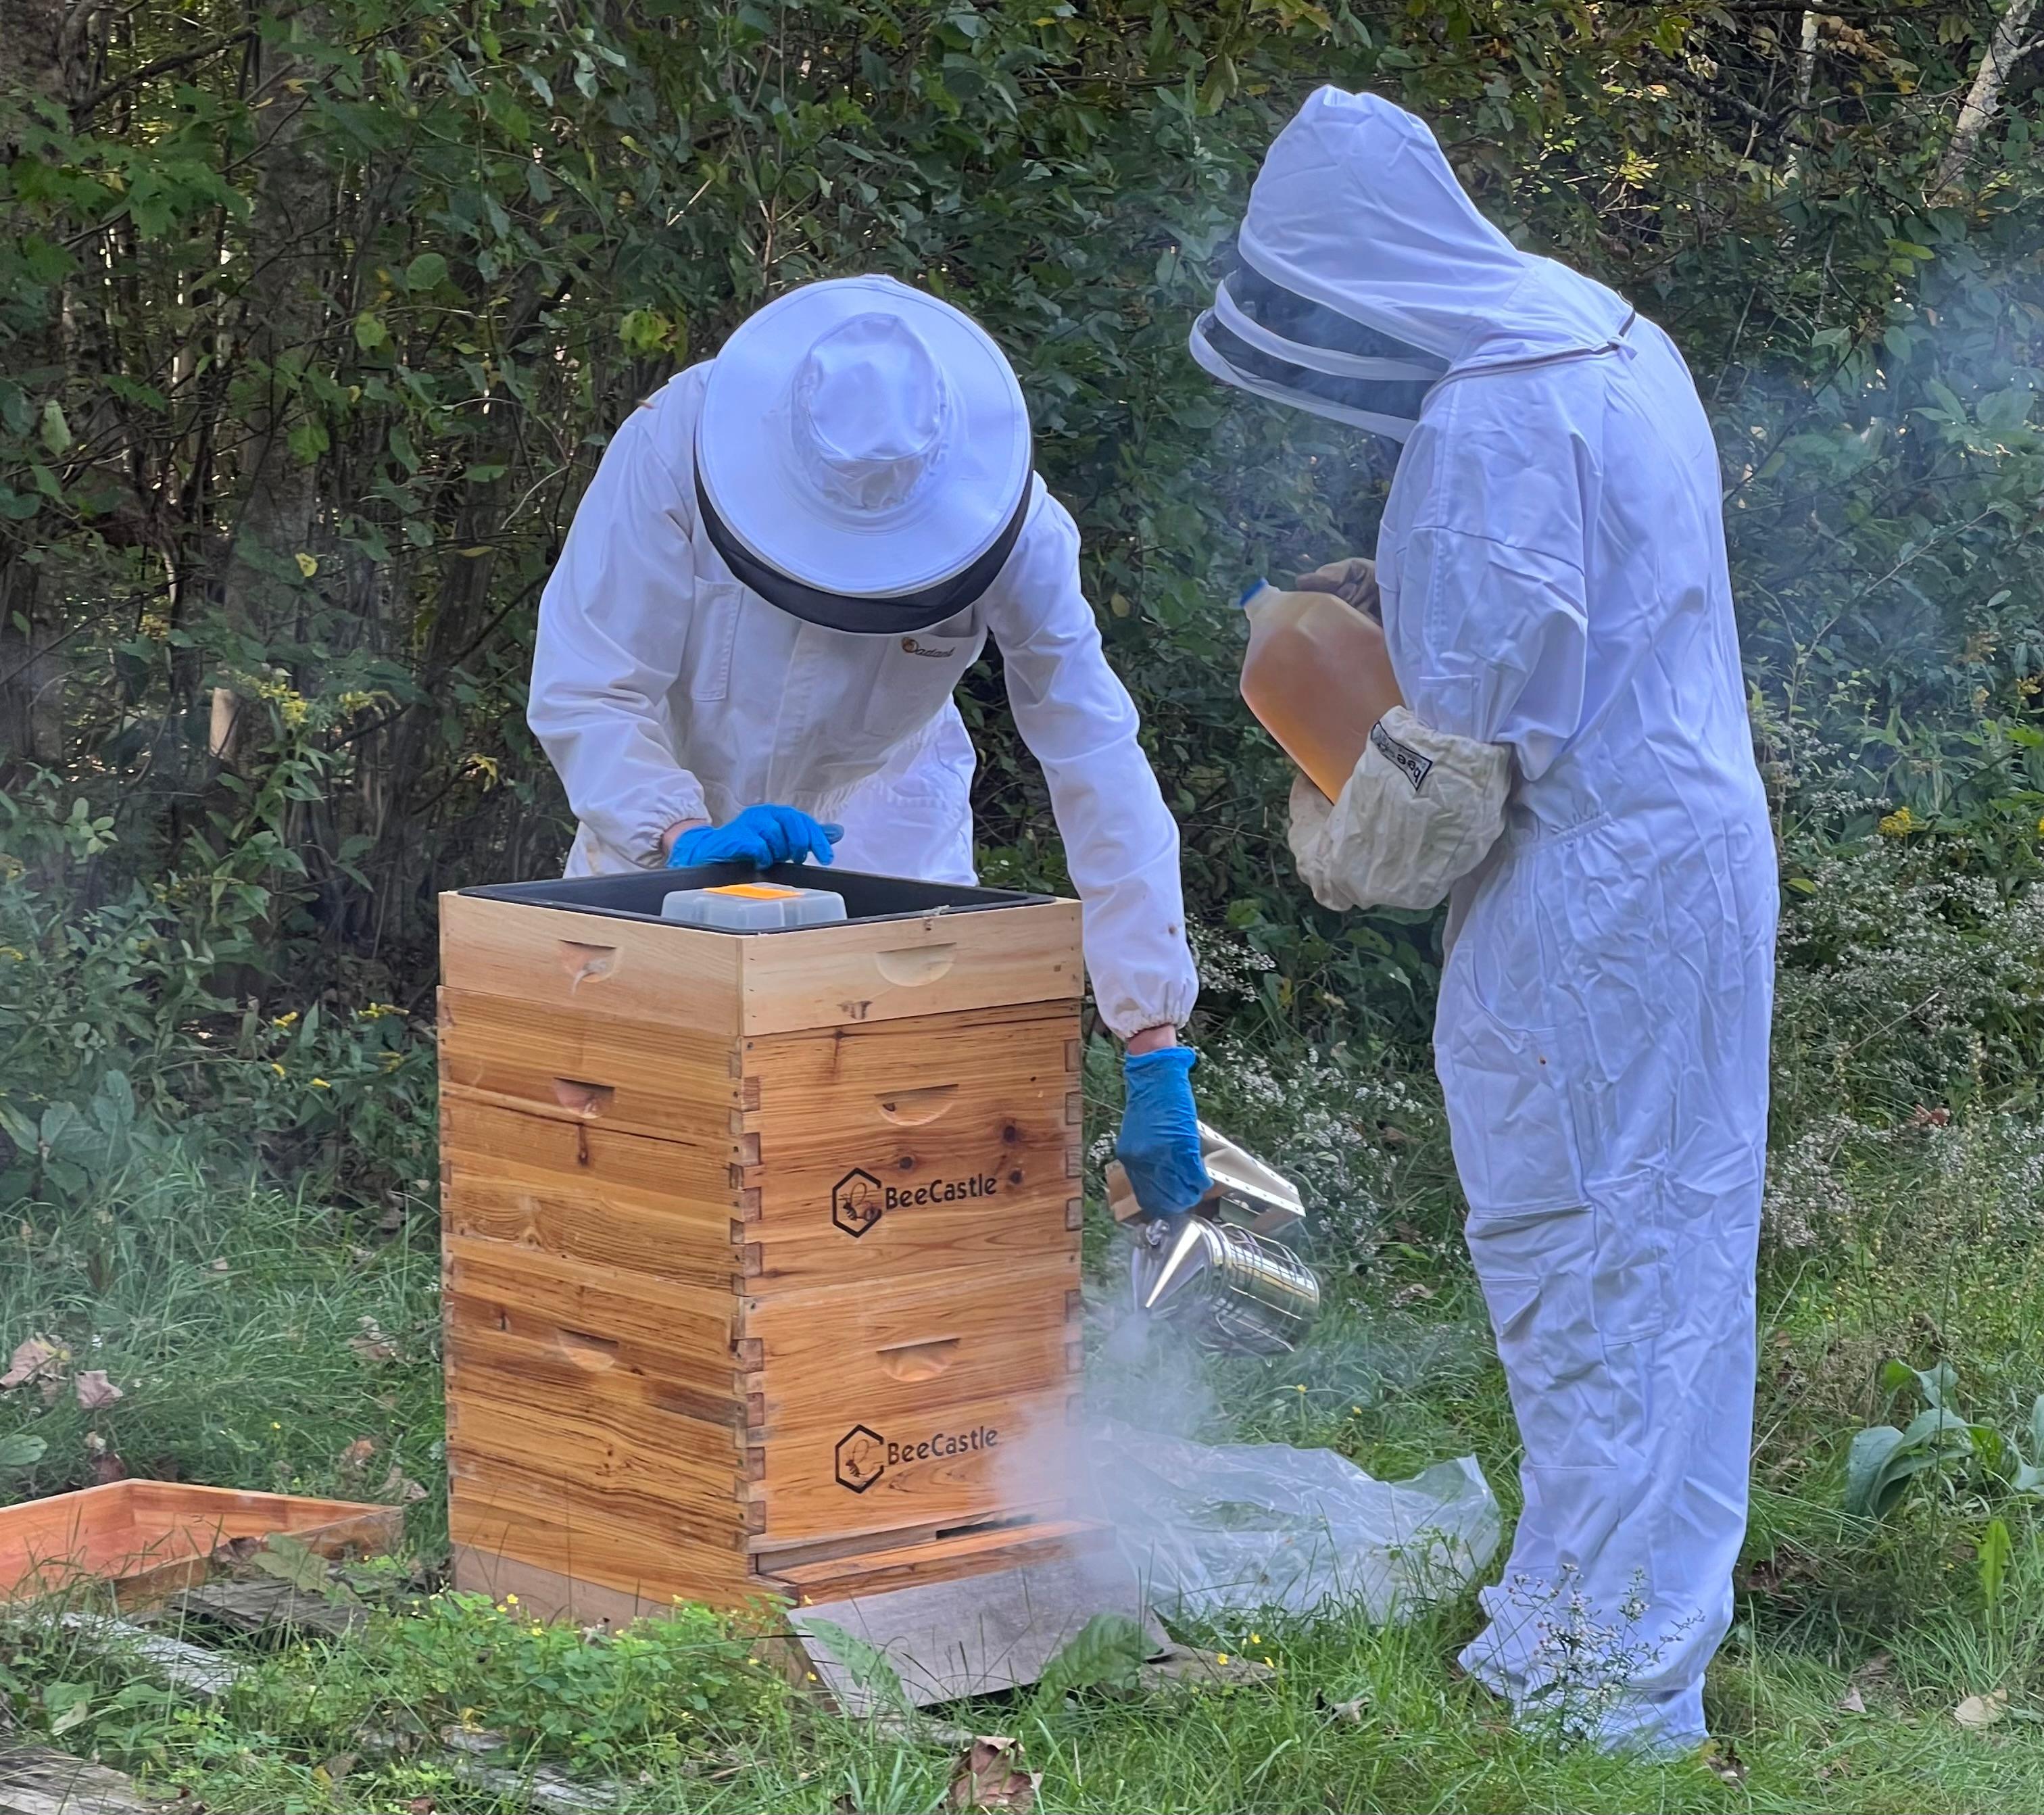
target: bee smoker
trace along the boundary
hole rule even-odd
[[[1221,1354],[1267,1355],[1289,1352],[1318,1315],[1321,1294],[1317,1276],[1291,1249],[1272,1237],[1304,1219],[1304,1205],[1297,1186],[1202,1122],[1203,1155],[1215,1188],[1193,1213],[1183,1217],[1143,1219],[1125,1173],[1118,1163],[1110,1163],[1105,1175],[1111,1209],[1134,1238],[1130,1272],[1135,1309],[1181,1325],[1203,1348]]]

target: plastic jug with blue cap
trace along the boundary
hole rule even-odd
[[[1250,637],[1239,683],[1244,702],[1297,766],[1331,801],[1339,796],[1353,773],[1377,721],[1401,700],[1380,623],[1331,592],[1279,590],[1259,578],[1238,601],[1248,618]]]

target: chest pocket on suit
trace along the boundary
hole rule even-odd
[[[983,645],[986,633],[983,619],[974,608],[928,631],[884,639],[864,716],[864,729],[890,742],[924,725],[942,709]]]
[[[696,582],[682,671],[690,699],[699,702],[720,702],[728,696],[736,631],[744,608],[743,589],[736,580],[699,576]]]

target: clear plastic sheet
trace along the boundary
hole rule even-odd
[[[1405,1482],[1381,1482],[1335,1452],[1274,1444],[1209,1445],[1109,1422],[1089,1433],[1087,1468],[1096,1512],[1116,1524],[1122,1546],[1160,1610],[1204,1616],[1277,1608],[1302,1614],[1332,1605],[1360,1609],[1374,1620],[1396,1619],[1428,1602],[1454,1595],[1490,1561],[1501,1537],[1498,1504],[1473,1455],[1437,1463]]]

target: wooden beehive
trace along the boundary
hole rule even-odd
[[[459,1583],[583,1619],[620,1620],[686,1598],[732,1605],[769,1591],[799,1600],[973,1573],[1091,1540],[1091,1527],[1067,1517],[1061,1440],[1077,1386],[1080,1194],[1079,909],[1074,902],[927,887],[928,909],[765,935],[702,931],[647,917],[680,879],[655,875],[443,896],[440,1052],[450,1516]],[[832,875],[851,909],[916,899],[918,886]]]

